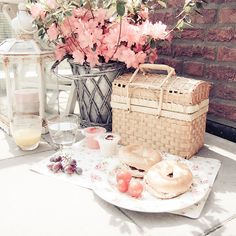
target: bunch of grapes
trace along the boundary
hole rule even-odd
[[[50,158],[50,162],[47,166],[49,169],[55,173],[63,172],[69,175],[71,175],[75,173],[79,175],[83,174],[82,173],[82,169],[81,168],[77,166],[77,164],[76,160],[70,158],[65,156],[55,156]]]

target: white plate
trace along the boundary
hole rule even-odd
[[[144,190],[141,197],[137,199],[130,196],[126,193],[119,192],[116,186],[115,173],[117,169],[119,169],[120,164],[117,158],[112,159],[108,159],[103,161],[97,165],[91,175],[91,179],[94,193],[104,200],[114,205],[125,209],[142,212],[156,213],[177,211],[190,206],[198,202],[205,196],[209,189],[208,179],[205,174],[194,168],[194,164],[190,161],[170,155],[166,155],[163,159],[174,159],[183,163],[187,164],[191,171],[193,175],[193,183],[189,191],[177,197],[170,199],[159,199],[150,194],[148,191]]]

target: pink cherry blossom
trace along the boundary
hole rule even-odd
[[[46,4],[49,8],[54,9],[56,9],[58,6],[57,2],[54,0],[46,0]]]
[[[158,57],[156,52],[155,51],[151,51],[151,53],[149,55],[149,62],[151,63],[155,63],[155,62]]]
[[[153,31],[152,32],[150,35],[155,39],[160,39],[164,40],[166,36],[167,32],[166,33],[166,28],[167,26],[163,24],[163,23],[159,21],[159,22],[154,24],[152,28]]]
[[[55,50],[55,54],[56,60],[57,60],[61,61],[64,56],[66,55],[66,51],[63,47],[59,46],[57,46]]]
[[[74,59],[75,62],[81,64],[81,66],[84,62],[84,53],[79,50],[75,50],[77,51],[74,51],[72,55]]]
[[[92,66],[90,67],[94,67],[94,66],[99,64],[98,57],[97,53],[91,50],[87,50],[86,53],[87,58],[86,61]]]
[[[74,38],[72,37],[68,37],[66,40],[65,46],[64,46],[66,50],[70,55],[71,55],[76,49],[77,51],[78,45]]]
[[[44,8],[43,7],[40,3],[35,3],[37,4],[33,4],[30,9],[30,12],[33,18],[41,17],[39,16],[44,12]]]
[[[79,34],[78,39],[78,41],[82,49],[83,48],[89,47],[92,48],[93,46],[92,35],[87,31],[85,30],[84,32]]]
[[[79,8],[75,8],[77,9],[73,9],[72,15],[76,17],[81,18],[86,14],[87,10],[88,9]]]
[[[46,13],[47,12],[43,11],[40,13],[40,19],[44,21],[46,17]]]
[[[126,63],[127,67],[127,68],[134,67],[136,68],[138,65],[138,61],[135,55],[134,51],[133,51],[129,48],[128,47],[124,47],[122,51],[118,54],[118,60]]]
[[[138,26],[132,25],[126,21],[124,20],[122,23],[121,40],[121,41],[125,41],[127,42],[129,47],[131,47],[134,43],[139,42],[140,36],[141,36],[140,29]]]
[[[65,19],[61,25],[60,24],[60,29],[64,37],[65,36],[69,36],[72,32],[70,23],[68,19],[66,19],[66,21]]]
[[[146,44],[148,40],[147,41],[147,36],[146,35],[142,35],[139,39],[139,42],[138,43],[142,45],[145,45]]]
[[[148,9],[149,8],[145,8],[143,9],[139,12],[139,15],[144,19],[148,19],[149,14]]]
[[[59,30],[57,28],[55,23],[53,23],[49,28],[47,31],[47,35],[48,34],[50,40],[56,40],[59,34]]]
[[[154,39],[160,39],[164,40],[166,36],[167,32],[166,31],[166,25],[162,24],[164,23],[159,22],[154,24],[150,22],[148,20],[146,21],[142,24],[142,31],[145,35],[149,35],[150,36]]]
[[[64,17],[62,22],[58,21],[48,24],[48,16],[50,16],[50,10],[55,13],[55,9],[60,7],[58,0],[44,0],[44,4],[40,6],[40,3],[33,4],[30,10],[33,17],[43,22],[45,19],[45,27],[49,40],[56,42],[57,44],[55,52],[56,56],[56,59],[60,60],[66,55],[71,55],[76,63],[83,64],[85,61],[93,67],[99,64],[99,58],[106,62],[113,60],[124,62],[128,68],[131,67],[138,67],[139,64],[147,62],[154,63],[157,58],[157,53],[156,49],[151,49],[150,45],[150,41],[153,40],[156,42],[159,40],[171,40],[171,34],[168,34],[165,24],[158,22],[154,24],[148,20],[148,10],[143,9],[138,13],[142,19],[141,23],[136,24],[127,17],[123,17],[121,24],[117,19],[110,18],[110,14],[107,9],[97,9],[92,12],[84,7],[72,9],[72,15]]]
[[[107,17],[107,11],[105,9],[99,8],[94,14],[95,20],[103,25],[104,23],[104,21]]]
[[[147,57],[146,53],[145,53],[141,51],[136,54],[136,58],[139,64],[143,64],[145,61]]]

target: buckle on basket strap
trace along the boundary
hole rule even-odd
[[[168,79],[173,75],[175,75],[175,69],[166,65],[158,64],[140,64],[131,77],[127,85],[127,111],[130,112],[131,110],[131,94],[130,90],[132,86],[133,91],[134,90],[138,88],[151,89],[151,90],[158,89],[160,90],[160,97],[157,110],[157,114],[156,115],[158,119],[161,115],[162,106],[163,102],[164,91],[163,86]],[[137,75],[140,69],[143,73],[145,70],[145,69],[152,70],[162,70],[167,71],[168,74],[159,86],[142,84],[143,83],[134,83],[136,75]]]

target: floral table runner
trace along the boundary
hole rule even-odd
[[[87,148],[83,140],[74,145],[73,148],[74,154],[73,158],[77,161],[77,165],[83,169],[83,175],[72,174],[74,175],[67,175],[64,173],[54,173],[48,169],[47,165],[50,161],[51,156],[46,159],[35,164],[30,167],[31,170],[44,175],[56,177],[57,178],[85,188],[92,188],[92,183],[91,179],[94,178],[93,171],[95,168],[99,168],[101,161],[104,160],[99,150],[91,150]],[[205,197],[199,202],[195,204],[190,207],[173,212],[173,214],[183,215],[192,218],[198,218],[200,215],[209,195],[216,177],[221,165],[220,161],[215,159],[195,156],[190,159],[194,164],[194,168],[198,169],[202,171],[207,175],[210,186],[209,190]],[[58,154],[56,152],[55,156]]]

